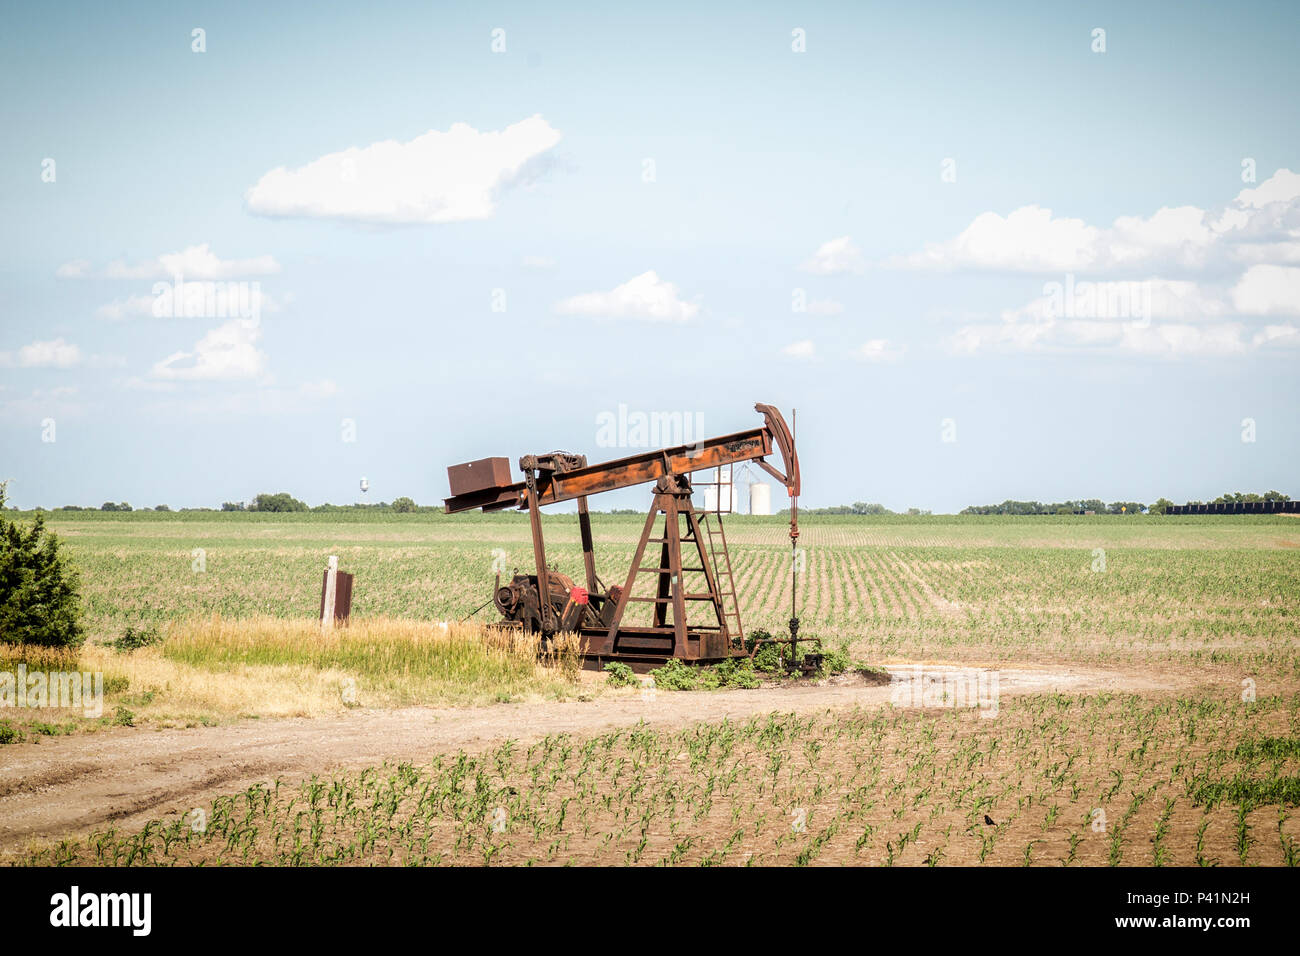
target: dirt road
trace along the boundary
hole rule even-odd
[[[738,720],[773,711],[805,713],[834,708],[882,706],[916,685],[912,664],[890,668],[893,685],[872,684],[857,676],[814,685],[768,687],[758,690],[681,693],[659,692],[647,701],[636,689],[590,701],[506,704],[476,708],[355,711],[331,718],[252,720],[214,727],[167,730],[117,728],[91,734],[47,738],[0,748],[0,854],[11,855],[31,843],[82,834],[112,825],[130,831],[153,819],[205,806],[216,796],[243,789],[258,781],[297,781],[311,776],[394,761],[421,762],[440,752],[481,749],[511,737],[524,743],[553,733],[591,734],[644,722],[655,727],[677,727],[727,717]],[[1073,668],[1024,666],[997,669],[998,694],[1113,691],[1158,692],[1192,685],[1192,676],[1150,676],[1128,672]],[[943,680],[943,665],[925,664],[921,682]]]

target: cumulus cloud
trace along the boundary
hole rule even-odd
[[[82,364],[85,358],[79,347],[60,338],[46,341],[36,341],[20,348],[15,352],[0,352],[0,366],[30,368],[69,368]]]
[[[167,380],[212,381],[253,378],[265,371],[266,355],[255,346],[261,335],[260,327],[256,323],[245,320],[234,320],[211,330],[198,341],[192,351],[178,351],[156,363],[151,370],[155,378]]]
[[[1286,325],[1266,325],[1253,336],[1252,344],[1258,348],[1269,347],[1300,348],[1300,327],[1288,324]]]
[[[782,349],[783,354],[792,358],[805,359],[814,357],[816,352],[814,343],[810,340],[802,340],[791,343]]]
[[[1094,263],[1097,229],[1078,219],[1054,218],[1051,211],[1032,204],[1014,211],[1004,218],[993,212],[982,213],[958,236],[946,242],[928,244],[923,252],[887,260],[886,265],[899,268],[936,269],[971,268],[1018,271],[1042,271],[1053,272],[1084,269]]]
[[[873,339],[867,341],[855,352],[855,356],[861,360],[871,362],[891,362],[899,360],[903,353],[903,348],[892,346],[887,339]]]
[[[82,259],[76,259],[63,264],[56,269],[56,276],[62,278],[77,278],[86,277],[89,273],[91,264],[88,260]]]
[[[1052,210],[1035,205],[1024,206],[1003,216],[991,211],[980,214],[955,238],[926,245],[921,252],[890,258],[884,264],[891,268],[953,270],[963,269],[1029,273],[1152,270],[1198,270],[1264,262],[1300,262],[1300,176],[1283,168],[1258,187],[1243,190],[1221,209],[1211,211],[1192,206],[1164,207],[1149,216],[1119,216],[1107,229],[1073,218],[1055,216]]]
[[[281,272],[281,266],[271,254],[245,259],[222,259],[213,252],[207,243],[187,247],[179,252],[164,254],[152,259],[130,264],[123,260],[113,260],[101,272],[95,272],[87,260],[81,259],[66,263],[56,270],[56,275],[67,278],[152,279],[221,280],[274,274]]]
[[[1145,325],[1097,320],[1055,320],[1041,323],[1008,323],[965,326],[945,342],[950,351],[963,354],[983,352],[1059,352],[1082,349],[1102,350],[1133,354],[1171,357],[1239,355],[1255,346],[1248,340],[1244,325],[1235,322],[1200,325],[1181,323],[1165,323]]]
[[[819,275],[830,275],[852,273],[862,273],[865,269],[866,263],[860,251],[853,243],[850,236],[846,235],[823,243],[810,258],[798,267],[803,271]]]
[[[510,187],[529,182],[544,169],[548,155],[562,135],[538,114],[500,130],[481,132],[464,123],[456,123],[446,132],[431,130],[406,143],[389,140],[329,154],[294,169],[279,167],[264,174],[244,195],[250,211],[266,216],[321,218],[380,224],[439,223],[487,219],[494,214],[499,197]]]
[[[1252,315],[1274,315],[1279,314],[1300,315],[1300,268],[1274,265],[1254,265],[1246,271],[1231,292],[1233,304],[1240,313]]]
[[[674,284],[660,278],[652,269],[637,276],[607,292],[592,292],[570,297],[556,304],[554,308],[557,313],[598,317],[641,319],[659,321],[682,322],[692,319],[699,311],[699,305],[682,301]]]

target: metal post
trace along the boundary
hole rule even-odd
[[[325,590],[323,602],[321,625],[323,631],[331,631],[334,625],[337,588],[338,559],[336,555],[329,555],[325,580]]]

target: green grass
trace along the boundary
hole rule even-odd
[[[1159,661],[1235,667],[1249,673],[1300,674],[1300,520],[1276,516],[1025,516],[816,516],[801,521],[807,564],[799,588],[803,634],[836,646],[846,637],[859,660],[897,659],[924,654],[997,660],[1040,659],[1125,663]],[[172,513],[55,513],[48,516],[83,570],[91,639],[113,641],[128,627],[139,629],[193,616],[311,618],[318,613],[320,576],[328,554],[339,554],[341,567],[355,574],[353,615],[455,621],[491,597],[493,558],[503,554],[507,572],[533,563],[528,525],[523,515]],[[785,519],[732,516],[726,523],[745,626],[783,633],[790,611],[789,558]],[[643,518],[597,514],[593,519],[598,571],[606,582],[622,583]],[[576,518],[558,513],[543,519],[548,552],[559,571],[582,577]],[[1105,572],[1094,572],[1095,549],[1105,550]],[[490,607],[477,617],[485,622],[496,616]],[[200,548],[204,570],[195,570]]]

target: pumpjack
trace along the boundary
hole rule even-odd
[[[489,458],[448,467],[451,496],[444,501],[447,515],[477,509],[486,512],[515,508],[529,513],[534,568],[505,582],[498,571],[492,600],[502,617],[501,625],[541,635],[545,642],[563,631],[581,635],[587,665],[599,668],[606,661],[623,661],[640,672],[675,658],[688,663],[713,663],[753,652],[747,650],[720,505],[697,512],[692,502],[692,474],[713,471],[722,485],[722,469],[752,461],[776,479],[789,493],[792,559],[798,540],[797,499],[800,492],[800,471],[793,433],[776,407],[760,403],[753,406],[763,417],[762,427],[592,465],[584,455],[558,451],[519,458],[523,481],[513,481],[506,458]],[[588,498],[596,494],[653,482],[652,501],[631,565],[622,583],[607,587],[597,574]],[[576,499],[585,583],[580,585],[548,564],[541,518],[542,507]],[[798,639],[798,618],[792,609],[790,638],[774,642],[791,645],[791,662]],[[635,622],[632,605],[649,605],[648,619]],[[659,547],[658,564],[643,564],[654,545]],[[766,460],[779,452],[783,471]],[[652,586],[636,588],[644,574]]]

